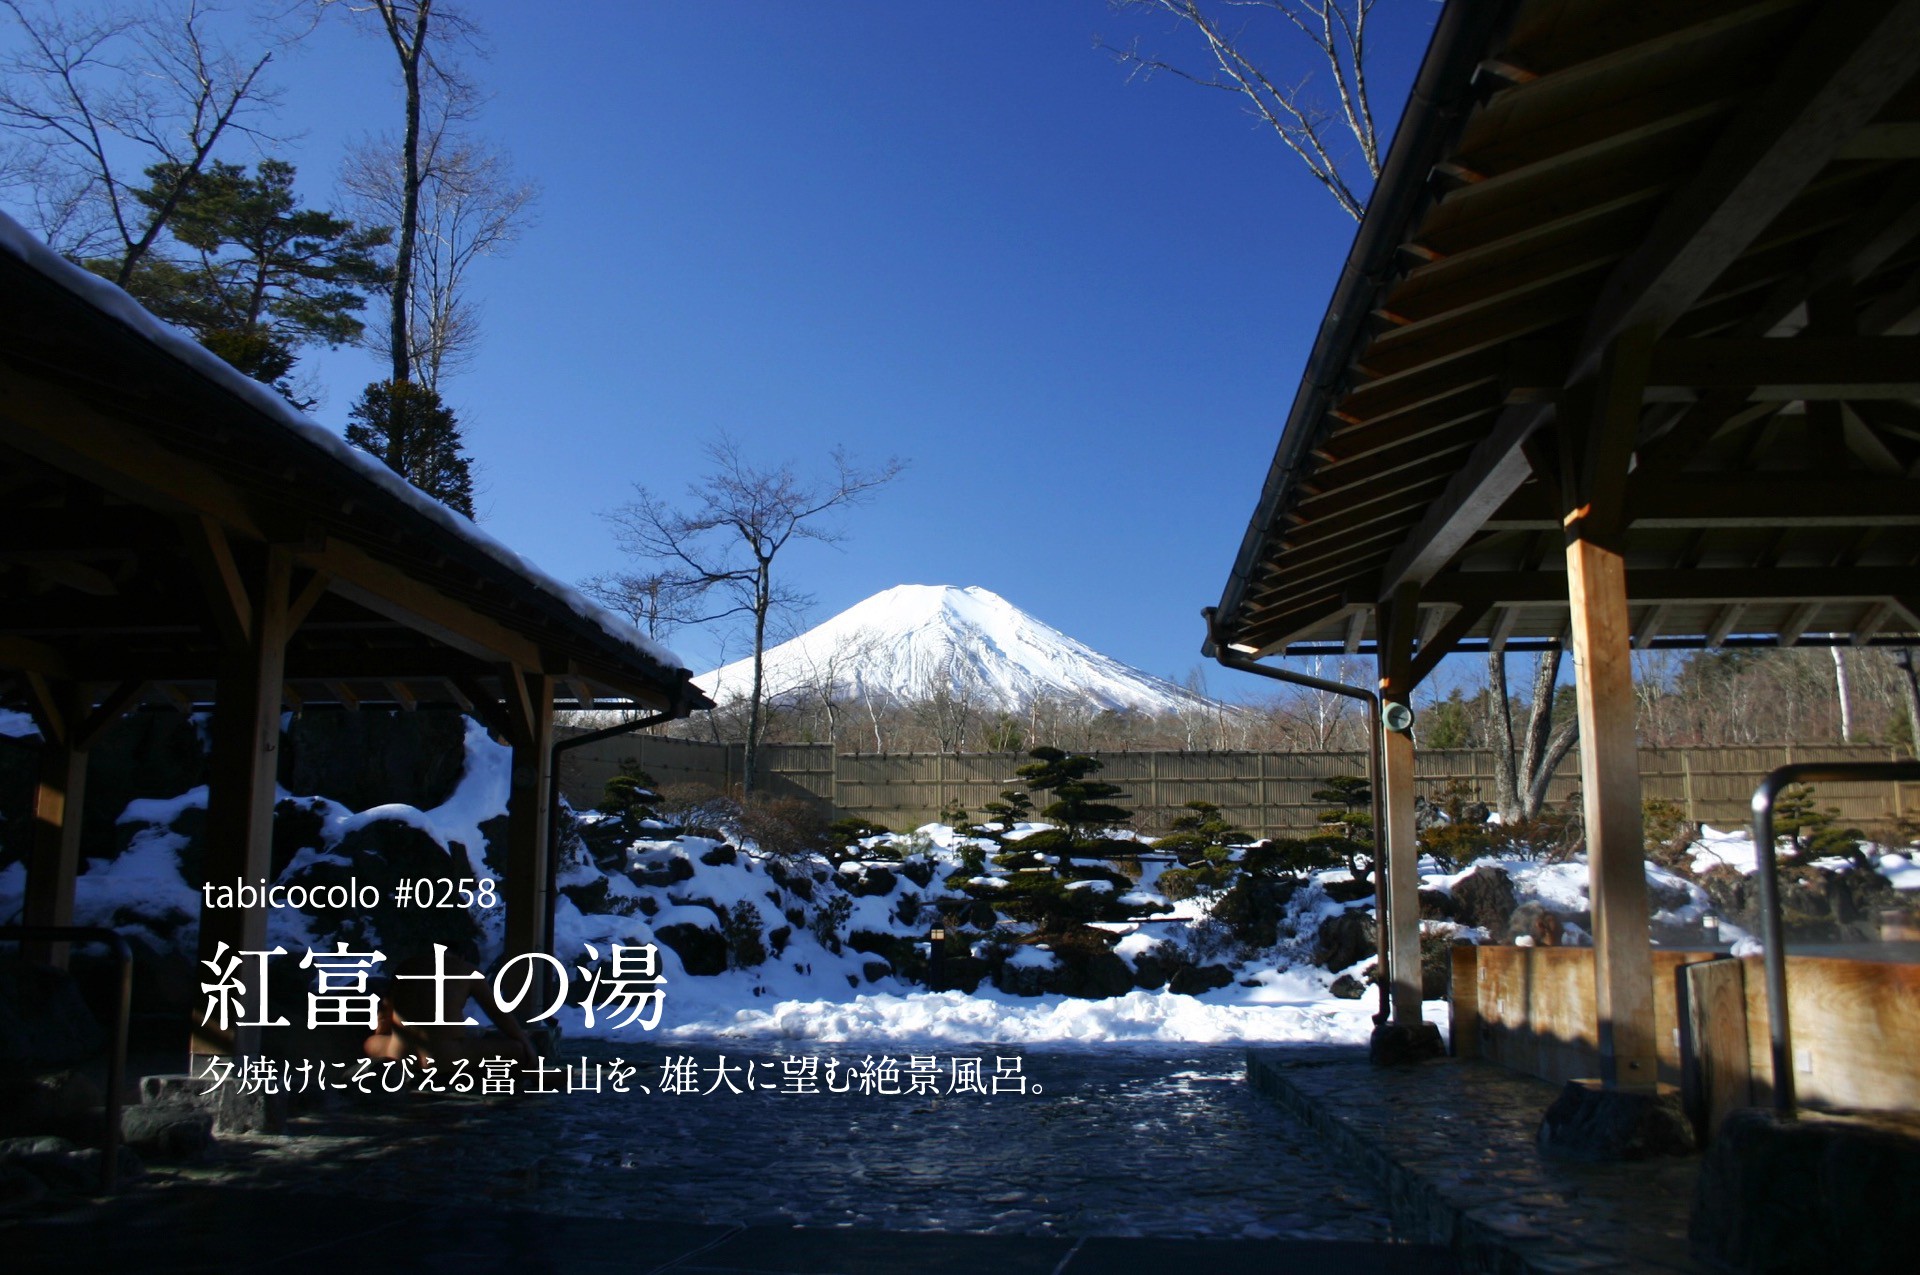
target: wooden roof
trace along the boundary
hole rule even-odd
[[[229,369],[161,334],[122,297],[68,271],[14,235],[0,250],[0,670],[17,671],[7,701],[20,700],[19,675],[132,687],[145,699],[207,703],[239,608],[223,605],[222,594],[275,544],[291,553],[296,624],[285,658],[289,702],[448,703],[486,711],[521,694],[505,670],[555,675],[563,706],[634,706],[683,712],[707,705],[678,662],[450,515],[261,399]]]
[[[1554,405],[1595,375],[1611,344],[1629,330],[1655,333],[1625,496],[1627,581],[1636,647],[1888,639],[1920,630],[1920,3],[1891,0],[1539,0],[1447,5],[1311,358],[1218,612],[1225,641],[1259,654],[1372,650],[1374,603],[1417,584],[1423,672],[1447,651],[1564,643],[1568,615]]]

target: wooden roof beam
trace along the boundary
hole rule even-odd
[[[1735,118],[1688,183],[1670,200],[1640,248],[1615,268],[1586,326],[1572,375],[1579,379],[1596,371],[1602,354],[1622,332],[1645,324],[1662,331],[1693,303],[1913,76],[1920,42],[1920,0],[1883,0],[1873,4],[1822,7],[1776,75]],[[1383,599],[1402,583],[1430,581],[1530,472],[1519,445],[1547,419],[1548,408],[1528,405],[1509,408],[1382,572],[1379,586]]]
[[[1343,649],[1346,655],[1356,654],[1361,645],[1370,609],[1363,607],[1355,608],[1347,620],[1343,643]]]
[[[1779,630],[1776,636],[1777,644],[1783,648],[1795,646],[1821,610],[1822,604],[1818,602],[1807,602],[1795,607]]]
[[[1864,610],[1852,626],[1850,644],[1856,647],[1864,646],[1885,626],[1895,609],[1893,602],[1878,602]]]
[[[1495,607],[1492,612],[1493,620],[1488,639],[1488,650],[1497,653],[1504,650],[1521,617],[1523,607]]]
[[[1916,270],[1905,282],[1891,292],[1868,305],[1860,314],[1859,325],[1860,331],[1891,336],[1920,334],[1920,270]]]
[[[1648,323],[1660,331],[1686,310],[1914,76],[1920,41],[1920,0],[1879,0],[1875,3],[1819,6],[1776,73],[1729,124],[1691,179],[1668,203],[1640,249],[1615,272],[1592,315],[1583,344],[1589,361],[1622,330]]]
[[[1873,602],[1911,594],[1915,577],[1911,567],[1809,568],[1650,569],[1629,571],[1629,601],[1635,604],[1660,602],[1706,604],[1741,602],[1813,600]],[[1562,603],[1566,597],[1566,580],[1561,572],[1524,573],[1473,572],[1445,574],[1430,581],[1421,594],[1424,601],[1505,606]]]
[[[1630,637],[1633,649],[1642,651],[1650,649],[1653,639],[1659,635],[1668,613],[1668,606],[1657,603],[1644,608],[1641,618]]]
[[[1488,608],[1461,607],[1457,608],[1435,607],[1428,609],[1417,651],[1411,665],[1411,680],[1413,685],[1419,685],[1436,670],[1441,660],[1454,651],[1469,632],[1487,617]],[[1445,616],[1444,623],[1433,623],[1437,616]]]
[[[1735,602],[1721,608],[1705,634],[1706,644],[1710,649],[1719,649],[1740,619],[1745,609],[1745,603]]]
[[[1920,482],[1911,479],[1839,472],[1825,479],[1782,473],[1740,474],[1669,474],[1665,485],[1634,488],[1627,514],[1633,526],[1643,528],[1830,526],[1920,526]]]
[[[1920,396],[1920,337],[1826,337],[1804,336],[1792,339],[1744,338],[1708,338],[1665,342],[1655,347],[1648,369],[1647,388],[1653,393],[1743,389],[1748,401],[1859,399],[1909,399]]]
[[[1909,168],[1898,171],[1880,198],[1833,233],[1808,263],[1779,282],[1742,322],[1736,336],[1764,336],[1789,317],[1815,292],[1836,284],[1857,285],[1920,235],[1920,168]]]

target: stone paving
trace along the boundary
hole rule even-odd
[[[1373,1186],[1323,1153],[1310,1131],[1249,1091],[1239,1049],[1179,1047],[1035,1052],[988,1046],[939,1054],[983,1055],[989,1074],[996,1055],[1021,1057],[1023,1076],[1042,1093],[927,1097],[766,1092],[671,1096],[657,1090],[663,1055],[693,1057],[710,1077],[717,1058],[760,1062],[762,1077],[793,1049],[855,1063],[879,1047],[756,1046],[738,1041],[619,1051],[598,1042],[569,1043],[562,1052],[604,1060],[623,1055],[653,1094],[576,1093],[502,1100],[377,1098],[294,1118],[288,1137],[223,1137],[210,1162],[149,1175],[183,1183],[315,1187],[392,1199],[449,1200],[589,1216],[680,1220],[735,1225],[794,1225],[1044,1236],[1086,1235],[1392,1241],[1395,1228]]]
[[[1188,1265],[1221,1275],[1282,1270],[1308,1275],[1443,1275],[1455,1266],[1439,1248],[1401,1242],[1377,1192],[1321,1151],[1319,1137],[1247,1088],[1239,1049],[1172,1047],[1041,1052],[989,1046],[938,1053],[983,1056],[990,1077],[996,1057],[1017,1057],[1033,1093],[990,1096],[767,1093],[667,1095],[656,1088],[666,1056],[693,1057],[710,1075],[718,1057],[776,1065],[792,1050],[853,1063],[880,1049],[732,1042],[636,1049],[572,1043],[566,1051],[605,1062],[623,1054],[655,1092],[335,1100],[295,1118],[285,1136],[223,1136],[209,1159],[191,1166],[153,1167],[116,1199],[66,1202],[0,1224],[9,1269],[186,1271],[329,1270],[390,1258],[413,1270],[636,1271],[802,1275],[995,1270],[996,1275],[1160,1272]]]
[[[1700,1163],[1698,1156],[1631,1163],[1591,1164],[1546,1159],[1535,1150],[1534,1137],[1541,1115],[1560,1087],[1489,1064],[1445,1059],[1404,1068],[1374,1068],[1360,1049],[1253,1050],[1247,1054],[1251,1083],[1320,1133],[1344,1164],[1362,1168],[1384,1191],[1392,1213],[1410,1239],[1449,1246],[1467,1270],[1507,1273],[1594,1272],[1659,1274],[1702,1271],[1689,1255],[1686,1229]]]

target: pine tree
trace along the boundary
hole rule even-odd
[[[455,415],[432,389],[408,382],[384,381],[369,384],[349,411],[346,441],[377,457],[414,486],[471,519],[473,515],[471,476]]]
[[[1086,755],[1070,755],[1057,748],[1043,746],[1030,750],[1028,755],[1036,760],[1017,769],[1015,773],[1025,780],[1029,791],[1051,793],[1055,799],[1041,811],[1042,816],[1059,823],[1067,836],[1063,853],[1069,858],[1088,831],[1130,822],[1133,812],[1112,802],[1126,795],[1118,786],[1088,777],[1105,767],[1102,761]]]
[[[1012,831],[1017,824],[1026,820],[1032,812],[1032,800],[1026,793],[1010,789],[1001,791],[998,800],[985,803],[983,810],[998,826],[997,830],[1001,835]]]
[[[216,163],[196,174],[183,174],[176,163],[147,168],[148,187],[133,192],[143,205],[171,202],[167,251],[148,252],[129,272],[125,287],[153,313],[190,331],[205,347],[252,378],[271,385],[304,409],[284,380],[302,344],[337,346],[358,342],[364,329],[356,313],[364,307],[368,293],[384,284],[387,275],[373,253],[390,235],[385,228],[363,229],[323,211],[298,208],[293,187],[296,169],[284,161],[264,160],[250,174],[239,164]],[[113,261],[88,261],[98,273],[111,273]]]
[[[1337,827],[1342,831],[1325,833],[1310,839],[1321,849],[1342,855],[1354,880],[1364,880],[1371,874],[1374,844],[1371,783],[1366,776],[1344,774],[1331,777],[1309,795],[1314,800],[1332,804],[1335,808],[1321,811],[1317,817],[1321,824]]]

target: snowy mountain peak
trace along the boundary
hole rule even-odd
[[[943,691],[1012,712],[1042,697],[1080,701],[1100,708],[1157,714],[1210,705],[1208,701],[1178,686],[1107,657],[1023,611],[991,591],[977,586],[899,585],[869,597],[801,635],[765,652],[765,679],[770,700],[820,694],[829,687],[843,697],[912,702]],[[751,658],[731,663],[694,680],[719,703],[745,695],[751,682]]]

